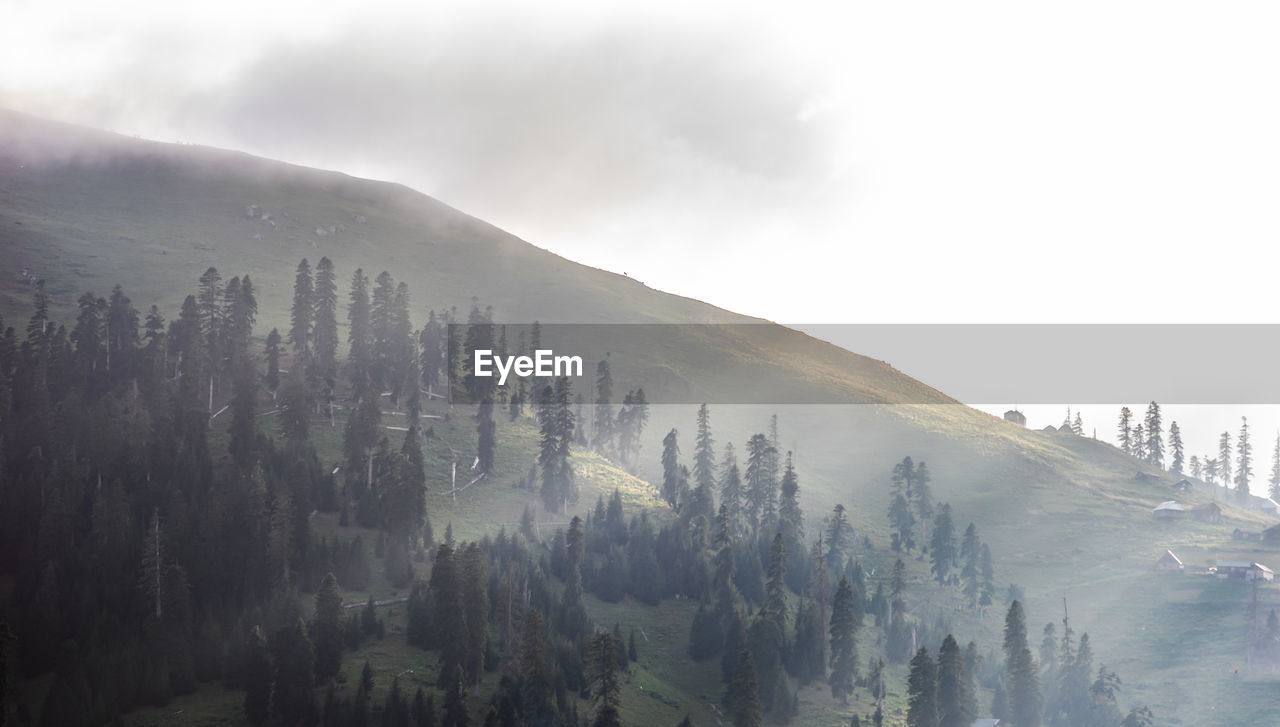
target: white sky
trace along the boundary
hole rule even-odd
[[[203,143],[410,185],[571,259],[632,275],[652,286],[780,322],[1277,322],[1274,255],[1280,224],[1280,3],[1088,0],[1069,3],[989,2],[767,3],[218,2],[0,0],[0,106],[156,139]]]
[[[284,3],[54,2],[6,0],[0,32],[0,103],[27,111],[154,138],[205,143],[406,183],[571,258],[628,274],[660,288],[783,322],[1276,321],[1269,251],[1280,233],[1280,83],[1280,6],[1270,2],[939,2],[754,4],[724,3]]]

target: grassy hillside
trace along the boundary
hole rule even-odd
[[[1244,651],[1246,594],[1205,578],[1157,579],[1150,566],[1169,547],[1193,568],[1232,554],[1278,565],[1280,552],[1263,544],[1243,554],[1229,536],[1234,527],[1261,529],[1260,518],[1227,505],[1222,523],[1157,523],[1149,508],[1174,497],[1171,478],[1138,480],[1141,465],[1104,442],[1025,430],[970,408],[874,359],[852,353],[794,331],[649,288],[632,279],[567,261],[407,188],[215,150],[131,140],[0,111],[0,312],[9,326],[26,321],[33,278],[46,279],[56,317],[71,320],[78,294],[89,289],[103,296],[119,282],[142,310],[154,303],[171,319],[209,265],[231,275],[251,274],[259,292],[258,337],[274,326],[285,328],[297,260],[330,257],[344,282],[358,266],[373,274],[385,269],[411,286],[417,325],[431,308],[491,304],[498,320],[514,322],[756,324],[667,330],[659,340],[647,327],[612,328],[581,344],[584,355],[612,355],[619,389],[640,385],[712,400],[823,401],[830,404],[715,405],[711,416],[716,442],[742,444],[777,414],[784,448],[794,450],[811,536],[836,502],[849,506],[857,535],[871,538],[867,563],[887,563],[889,471],[905,455],[929,462],[936,499],[953,503],[959,529],[972,520],[993,550],[1000,584],[1019,584],[1027,595],[1033,643],[1045,621],[1059,621],[1065,595],[1076,631],[1090,631],[1098,657],[1126,680],[1120,703],[1149,702],[1165,724],[1239,724],[1234,715],[1259,713],[1276,697],[1277,683],[1235,673]],[[473,452],[474,427],[460,409],[434,427],[441,447],[427,450],[431,514],[438,533],[451,521],[459,537],[476,537],[513,522],[537,495],[510,487],[535,458],[536,434],[529,426],[501,426],[500,475],[451,499],[442,495],[451,447]],[[714,701],[715,675],[680,661],[691,613],[685,604],[665,604],[660,613],[593,604],[597,621],[644,620],[667,641],[649,651],[623,700],[635,721],[677,721],[680,713],[653,693],[683,705]],[[626,473],[592,454],[577,458],[587,486],[581,508],[594,504],[594,493],[622,487],[631,504],[659,509],[645,480],[655,481],[661,436],[678,427],[687,457],[692,448],[693,406],[654,406],[636,473]],[[1000,624],[951,613],[945,592],[928,586],[927,563],[911,561],[914,605],[992,643]],[[316,440],[339,462],[339,434],[321,431]],[[811,687],[814,715],[835,712]],[[380,656],[389,674],[397,659],[421,656]],[[1263,588],[1264,603],[1277,600],[1272,588]]]

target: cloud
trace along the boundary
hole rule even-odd
[[[802,73],[767,63],[738,41],[723,36],[640,27],[615,28],[607,32],[538,37],[522,32],[518,24],[468,24],[426,31],[419,27],[397,31],[355,26],[328,41],[268,48],[229,82],[176,99],[170,123],[177,128],[203,128],[208,136],[224,135],[242,149],[269,150],[277,156],[394,178],[464,207],[501,211],[508,218],[600,216],[660,195],[699,194],[695,185],[803,186],[823,174],[826,129],[809,116],[822,89]]]

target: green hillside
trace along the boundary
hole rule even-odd
[[[1124,678],[1121,705],[1150,703],[1161,724],[1254,724],[1280,698],[1280,682],[1244,669],[1249,594],[1213,579],[1158,577],[1151,567],[1166,548],[1176,551],[1192,572],[1228,556],[1280,565],[1280,547],[1231,541],[1233,528],[1261,530],[1268,522],[1225,502],[1222,522],[1157,523],[1149,510],[1162,501],[1179,498],[1170,475],[1139,479],[1149,468],[1102,441],[1023,429],[960,404],[890,366],[789,329],[652,289],[632,279],[568,261],[407,188],[210,149],[134,140],[0,111],[0,315],[18,330],[29,315],[33,280],[45,279],[56,319],[72,321],[77,297],[88,289],[102,296],[119,283],[142,311],[154,303],[171,320],[206,268],[216,265],[225,276],[250,274],[259,292],[258,340],[273,327],[286,328],[295,267],[301,258],[333,260],[342,294],[353,270],[389,271],[412,290],[415,325],[424,323],[428,309],[493,305],[496,320],[515,323],[748,324],[678,329],[660,339],[621,325],[579,345],[587,356],[611,355],[617,388],[677,393],[687,401],[824,401],[820,404],[713,404],[715,441],[739,447],[777,415],[784,449],[794,449],[810,537],[837,502],[848,506],[857,536],[872,543],[861,556],[882,580],[894,558],[888,552],[889,472],[905,456],[929,462],[935,499],[952,503],[959,529],[973,521],[994,553],[999,586],[1018,585],[1026,595],[1033,646],[1045,622],[1061,620],[1065,596],[1075,632],[1089,631],[1098,658]],[[475,538],[512,524],[538,495],[511,488],[536,459],[537,433],[532,422],[500,426],[500,475],[453,498],[443,496],[449,447],[473,453],[475,429],[464,409],[433,404],[429,411],[440,420],[436,451],[426,451],[430,514],[438,536],[449,521],[460,537]],[[696,724],[711,724],[705,703],[719,699],[717,666],[681,662],[693,606],[668,602],[657,610],[592,602],[590,608],[598,623],[640,622],[656,643],[645,650],[623,700],[629,720],[675,722],[697,703]],[[662,436],[678,427],[686,461],[692,449],[693,405],[654,405],[635,473],[591,454],[575,455],[585,485],[580,512],[617,486],[627,493],[627,505],[665,511],[656,496]],[[930,586],[927,562],[911,560],[911,602],[923,621],[946,619],[958,630],[998,645],[1000,618],[957,611],[950,590]],[[835,724],[836,705],[821,687],[808,687],[800,724]],[[342,461],[340,433],[320,431],[314,438],[327,462]],[[379,655],[380,677],[408,668],[398,661],[424,658],[407,652]],[[903,673],[893,674],[890,692],[904,703]],[[1274,585],[1258,595],[1265,607],[1280,604]],[[385,584],[373,585],[374,596],[391,596]],[[403,614],[389,616],[393,628],[402,627]]]

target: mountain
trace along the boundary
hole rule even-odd
[[[589,368],[607,352],[615,366],[615,390],[644,385],[652,400],[682,402],[654,407],[637,474],[656,483],[661,437],[677,427],[686,459],[692,451],[693,402],[711,401],[715,440],[741,445],[777,414],[784,449],[794,450],[811,537],[837,502],[849,507],[856,532],[882,549],[888,544],[889,471],[905,456],[929,462],[936,500],[951,502],[960,531],[971,520],[992,548],[1001,585],[1018,584],[1028,601],[1034,644],[1042,624],[1061,620],[1064,595],[1076,630],[1091,633],[1099,659],[1125,678],[1124,703],[1149,703],[1167,724],[1228,724],[1219,717],[1264,711],[1277,690],[1275,681],[1228,676],[1243,656],[1250,626],[1238,593],[1173,586],[1151,572],[1157,557],[1171,547],[1192,569],[1224,556],[1275,561],[1274,547],[1230,541],[1232,528],[1262,529],[1262,518],[1226,503],[1224,522],[1169,525],[1151,518],[1153,506],[1178,497],[1170,478],[1098,440],[1029,430],[973,410],[890,366],[787,328],[650,288],[630,278],[568,261],[408,188],[209,148],[142,141],[2,111],[0,115],[0,312],[15,329],[28,317],[33,280],[46,280],[55,318],[73,322],[77,297],[86,290],[102,295],[119,283],[142,311],[154,303],[171,320],[206,268],[216,265],[225,276],[251,274],[259,293],[258,339],[272,327],[286,328],[295,265],[328,255],[339,274],[339,293],[356,267],[372,276],[386,269],[411,289],[415,324],[423,323],[427,310],[492,305],[496,321],[518,324],[592,324],[591,328],[565,328],[563,343],[582,352]],[[951,603],[933,602],[926,611],[972,631],[999,634],[998,619],[958,614]],[[459,527],[477,533],[487,521],[481,499],[458,505]],[[912,564],[913,580],[929,599],[944,597],[928,586],[927,565]],[[1260,597],[1266,608],[1280,600],[1269,588]]]

